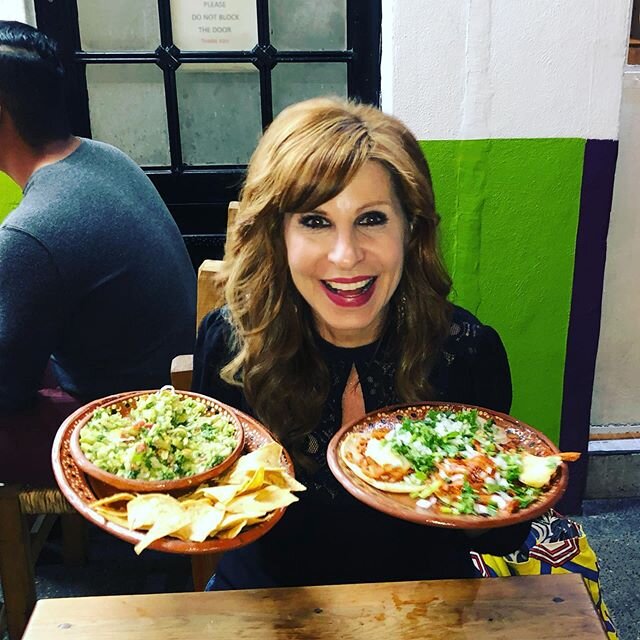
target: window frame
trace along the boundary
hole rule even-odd
[[[338,51],[279,51],[270,43],[269,0],[256,0],[258,20],[258,44],[250,51],[196,51],[182,52],[173,44],[170,0],[158,0],[160,44],[154,52],[109,51],[103,52],[85,52],[81,50],[77,0],[35,0],[36,21],[40,29],[58,41],[67,73],[67,95],[73,133],[91,139],[86,67],[90,64],[135,64],[144,63],[155,64],[163,70],[171,162],[171,167],[151,166],[143,167],[163,198],[186,239],[205,241],[206,236],[221,249],[226,228],[227,202],[237,199],[247,165],[239,164],[211,165],[186,165],[182,159],[176,77],[175,71],[185,61],[215,63],[251,62],[258,69],[260,76],[262,130],[273,120],[271,81],[271,70],[279,63],[342,62],[347,65],[347,94],[351,99],[380,106],[380,68],[381,0],[346,0],[347,12],[346,49]]]

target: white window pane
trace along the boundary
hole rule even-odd
[[[183,51],[213,51],[252,50],[258,42],[256,0],[171,0],[172,31],[174,44]]]
[[[346,0],[323,0],[314,2],[303,0],[270,0],[269,5],[270,35],[271,43],[279,50],[344,50],[346,46]]]
[[[272,70],[272,87],[274,116],[287,106],[296,102],[313,97],[331,95],[347,98],[347,68],[345,63],[280,63]]]
[[[141,165],[169,165],[170,159],[163,77],[162,71],[156,66],[151,64],[89,64],[87,68],[87,82],[92,135],[94,139],[110,143],[121,149]]]
[[[176,71],[183,159],[186,164],[246,164],[261,134],[261,120],[259,74],[256,68],[250,64],[219,65],[211,64],[183,65]]]
[[[132,6],[131,0],[77,0],[81,45],[83,51],[154,51],[160,44],[159,22],[157,6],[157,0],[135,0],[135,10]]]

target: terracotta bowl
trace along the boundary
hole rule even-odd
[[[144,493],[161,492],[179,495],[221,474],[235,462],[242,452],[244,445],[244,433],[242,425],[235,412],[229,407],[209,397],[192,392],[182,391],[175,391],[182,398],[194,398],[202,402],[208,407],[211,414],[222,414],[236,427],[237,443],[231,454],[219,464],[201,473],[177,479],[167,480],[139,480],[122,477],[109,472],[97,466],[86,457],[80,446],[80,432],[92,417],[97,409],[108,408],[115,408],[126,413],[140,398],[153,394],[157,390],[146,390],[113,395],[91,402],[73,414],[76,423],[73,429],[70,440],[70,453],[77,466],[85,473],[97,497],[104,497],[119,492]]]
[[[71,436],[79,416],[86,411],[84,407],[69,416],[63,423],[56,434],[52,449],[52,464],[55,477],[62,493],[72,506],[86,519],[94,525],[111,534],[134,545],[143,539],[145,532],[132,530],[109,520],[94,510],[93,505],[97,498],[104,497],[94,488],[98,481],[84,473],[77,465],[71,454],[70,447]],[[152,543],[149,548],[159,551],[184,555],[221,553],[244,546],[260,538],[273,528],[284,515],[286,508],[279,508],[262,522],[248,527],[235,538],[208,538],[202,542],[196,542],[169,537],[162,538]],[[274,441],[272,434],[256,420],[240,411],[235,411],[243,427],[244,439],[244,453],[249,453],[265,445]],[[290,457],[284,449],[280,463],[290,475],[294,476],[294,468]],[[111,494],[115,489],[109,488]]]
[[[432,507],[428,509],[418,508],[415,500],[408,495],[385,492],[373,487],[355,475],[342,459],[340,449],[343,440],[351,433],[366,432],[380,427],[390,428],[402,422],[403,418],[422,419],[431,409],[458,411],[468,409],[476,409],[481,417],[494,420],[496,425],[518,439],[522,449],[539,456],[559,454],[558,448],[542,433],[511,416],[477,406],[452,403],[417,403],[392,406],[368,413],[363,417],[344,426],[334,435],[328,446],[327,459],[332,473],[348,492],[365,504],[391,516],[411,522],[431,526],[470,529],[482,529],[506,526],[532,519],[547,511],[561,498],[568,484],[568,469],[566,463],[562,463],[547,489],[535,503],[514,513],[490,518],[476,515],[445,515]]]

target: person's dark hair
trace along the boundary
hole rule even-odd
[[[229,236],[222,277],[225,282],[225,295],[238,348],[237,356],[222,370],[222,377],[231,384],[241,384],[253,410],[292,450],[317,424],[329,390],[329,372],[314,346],[312,314],[291,280],[284,237],[284,220],[287,212],[310,211],[339,194],[367,161],[376,161],[387,170],[406,219],[405,258],[402,278],[391,300],[384,330],[391,334],[397,363],[395,386],[399,399],[410,402],[434,398],[428,376],[450,327],[451,306],[447,300],[451,283],[436,246],[438,222],[429,168],[417,140],[400,121],[372,107],[336,99],[316,98],[289,107],[281,112],[266,131],[251,159],[241,196],[240,209]]]
[[[15,21],[0,21],[0,106],[8,110],[19,134],[28,145],[34,148],[39,148],[50,142],[68,137],[70,131],[64,96],[64,70],[59,57],[57,44],[50,38],[31,26]]]

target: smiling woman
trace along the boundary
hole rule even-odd
[[[373,410],[401,402],[443,399],[508,411],[512,400],[508,361],[499,336],[469,313],[447,302],[451,283],[438,254],[436,232],[438,222],[428,165],[414,137],[400,121],[369,106],[322,97],[285,108],[267,130],[252,157],[242,192],[239,214],[229,236],[224,273],[226,307],[206,317],[199,331],[194,361],[194,389],[243,410],[265,423],[291,452],[307,492],[272,533],[248,547],[223,556],[213,589],[462,577],[473,576],[469,537],[461,530],[449,531],[396,520],[369,509],[350,496],[331,475],[326,462],[327,445],[340,426]],[[517,548],[528,531],[528,522],[474,538],[473,547],[498,553]]]
[[[355,347],[373,342],[381,334],[389,302],[397,287],[402,273],[406,230],[406,219],[393,189],[389,173],[379,162],[367,161],[341,193],[311,212],[285,215],[285,240],[289,267],[293,284],[312,310],[315,325],[321,337],[338,346]]]

